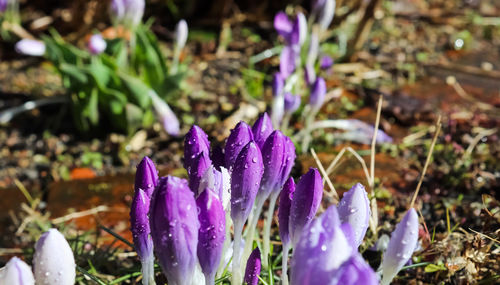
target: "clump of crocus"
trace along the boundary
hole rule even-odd
[[[259,277],[261,270],[261,254],[259,249],[258,247],[253,250],[248,259],[245,272],[244,279],[245,284],[250,285],[258,285],[259,281]]]
[[[415,208],[409,209],[392,234],[387,248],[384,254],[382,266],[382,278],[381,285],[388,285],[404,265],[408,262],[416,248],[418,239],[418,227],[419,225],[418,218]]]
[[[41,235],[35,245],[35,253],[33,258],[34,276],[37,284],[49,284],[72,285],[75,283],[76,271],[76,267],[73,253],[68,243],[62,234],[56,229],[52,228]]]
[[[367,230],[371,213],[369,201],[365,188],[359,183],[357,183],[347,192],[343,196],[338,206],[339,217],[342,223],[349,223],[352,227],[354,236],[353,239],[356,249],[362,242]]]
[[[330,206],[321,216],[311,222],[304,230],[295,248],[293,257],[291,263],[291,285],[318,284],[377,284],[378,280],[372,268],[361,258],[344,233],[338,214],[336,206]],[[346,224],[347,228],[350,226]]]
[[[152,199],[150,209],[150,217],[151,233],[153,241],[155,253],[159,260],[160,265],[170,284],[181,285],[191,285],[192,278],[197,262],[197,250],[199,225],[197,208],[193,192],[189,188],[186,180],[171,176],[160,178]]]
[[[232,171],[231,180],[231,217],[233,222],[234,228],[233,259],[232,270],[233,274],[232,279],[233,284],[241,284],[241,275],[240,262],[241,250],[240,246],[243,227],[252,209],[260,184],[264,169],[261,152],[254,141],[250,141],[241,151],[238,155]],[[238,143],[237,139],[234,144]]]
[[[150,207],[150,201],[153,194],[154,190],[158,183],[158,174],[153,162],[148,157],[144,157],[137,167],[134,190],[135,190],[130,212],[131,230],[133,235],[134,247],[141,261],[143,277],[143,284],[154,284],[154,265],[153,242],[151,236],[150,224],[148,215]]]
[[[105,40],[103,38],[101,34],[93,34],[89,39],[88,44],[88,48],[91,54],[97,55],[105,51],[107,44]]]
[[[205,277],[205,281],[207,285],[211,284],[213,285],[215,280],[215,275],[219,266],[222,254],[225,237],[225,214],[223,206],[217,194],[207,187],[199,196],[196,201],[198,209],[198,217],[200,224],[198,239],[197,253],[200,265]]]
[[[17,257],[13,257],[7,263],[4,268],[0,268],[0,284],[9,285],[34,285],[35,283],[34,277],[32,272],[30,266],[23,261]]]

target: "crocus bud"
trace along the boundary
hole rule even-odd
[[[291,114],[295,112],[300,106],[301,100],[300,95],[293,95],[292,93],[288,92],[287,91],[284,95],[284,105],[285,111],[287,114]]]
[[[112,0],[110,6],[110,14],[114,21],[118,22],[122,21],[123,18],[125,14],[125,0]]]
[[[278,72],[277,72],[273,75],[272,86],[272,92],[274,97],[281,95],[283,91],[284,85],[285,84],[283,76]]]
[[[260,150],[254,141],[251,141],[243,148],[237,158],[237,163],[235,163],[231,178],[231,217],[234,221],[238,221],[244,223],[248,217],[252,209],[257,192],[259,188],[264,169],[262,157]]]
[[[334,0],[326,0],[321,10],[320,11],[318,19],[318,23],[320,27],[322,30],[326,30],[329,26],[333,19],[335,12],[336,1]]]
[[[330,206],[321,216],[311,222],[304,230],[294,250],[293,257],[291,261],[291,285],[318,284],[343,284],[331,281],[335,279],[335,274],[342,264],[350,258],[353,253],[353,249],[340,228],[340,222],[337,211],[335,206]],[[297,192],[299,189],[299,184],[297,188],[292,204],[298,199]]]
[[[178,49],[182,49],[185,45],[187,40],[188,34],[188,27],[187,22],[183,19],[179,21],[176,27],[175,37],[176,45]]]
[[[91,54],[92,54],[96,55],[101,53],[106,49],[107,45],[106,41],[103,38],[101,34],[95,34],[91,36],[88,43],[88,48]]]
[[[170,283],[180,285],[190,285],[192,280],[192,272],[194,272],[197,261],[197,250],[199,225],[197,208],[193,193],[189,188],[186,180],[171,176],[161,178],[151,200],[150,217],[151,233],[154,245],[156,256],[158,257],[161,268]]]
[[[149,157],[145,156],[137,166],[136,171],[135,182],[134,187],[135,191],[142,189],[146,194],[150,199],[155,188],[158,183],[158,172],[153,162]]]
[[[274,22],[274,27],[278,33],[278,34],[282,36],[287,40],[288,40],[293,28],[293,24],[289,19],[286,13],[282,11],[280,11],[275,15]]]
[[[281,240],[284,245],[290,243],[289,228],[289,223],[291,206],[295,189],[295,183],[292,177],[289,177],[287,181],[284,185],[282,190],[280,194],[278,211],[279,233]]]
[[[128,26],[129,28],[133,28],[139,24],[141,20],[144,13],[145,4],[145,0],[112,0],[111,2],[110,11],[111,15],[115,22]]]
[[[253,250],[248,259],[245,272],[244,278],[244,282],[249,285],[258,285],[259,281],[259,277],[261,270],[261,254],[259,249],[258,247]]]
[[[153,243],[150,233],[151,233],[148,215],[150,204],[150,198],[144,190],[140,188],[135,189],[134,197],[132,201],[130,214],[131,230],[133,237],[134,247],[141,261],[143,278],[143,284],[147,285],[154,282],[154,266]]]
[[[383,258],[382,269],[382,276],[383,276],[381,284],[389,284],[392,280],[411,257],[416,247],[418,239],[418,229],[419,225],[417,212],[411,207],[396,228],[392,234],[386,251]]]
[[[30,266],[23,261],[17,257],[13,257],[6,263],[5,267],[0,269],[0,284],[11,285],[34,285],[35,281]]]
[[[36,284],[49,284],[72,285],[75,283],[76,267],[73,253],[68,243],[62,234],[57,229],[51,228],[41,236],[35,245],[35,253],[33,259],[34,274],[36,282]]]
[[[304,73],[305,79],[308,85],[312,85],[315,82],[316,78],[316,72],[313,64],[306,64],[305,66]]]
[[[196,125],[193,125],[185,136],[184,143],[184,166],[188,172],[190,167],[194,164],[196,159],[200,153],[204,153],[208,156],[210,153],[210,143],[207,135],[203,130],[203,129]]]
[[[293,46],[287,45],[283,47],[283,48],[280,55],[280,71],[281,75],[285,78],[287,78],[294,72],[296,68],[296,64],[297,60],[300,55],[300,52],[297,46]]]
[[[323,184],[321,176],[318,170],[314,168],[310,168],[310,170],[300,178],[297,184],[290,210],[289,229],[290,230],[289,234],[293,245],[297,243],[302,231],[310,222],[314,217],[320,205],[323,192]]]
[[[287,135],[285,138],[285,145],[284,166],[281,173],[277,188],[275,189],[281,189],[284,184],[288,178],[295,163],[296,154],[295,151],[295,146],[291,140]]]
[[[345,261],[335,274],[333,281],[335,280],[334,284],[351,285],[363,284],[364,285],[376,285],[380,283],[377,276],[371,267],[366,262],[359,253],[355,252],[346,262]]]
[[[254,139],[254,140],[258,146],[261,150],[266,140],[273,131],[273,128],[271,120],[267,113],[262,113],[252,127],[252,131]]]
[[[283,169],[286,165],[285,150],[287,146],[286,141],[286,137],[280,130],[275,130],[267,139],[262,149],[262,155],[264,162],[264,170],[257,199],[266,199],[272,191],[279,187],[278,191],[280,190],[282,185],[279,185]]]
[[[8,4],[9,0],[0,0],[0,12],[5,12],[7,9]]]
[[[225,148],[225,159],[226,167],[231,171],[236,160],[240,152],[249,142],[253,140],[253,134],[250,126],[246,123],[241,120],[231,132],[227,140]]]
[[[326,88],[326,83],[324,79],[320,77],[318,77],[313,85],[311,90],[309,103],[313,109],[320,109],[324,102],[327,89]]]
[[[192,166],[187,169],[189,178],[189,184],[190,188],[194,193],[196,198],[199,194],[199,188],[200,182],[205,173],[211,165],[211,163],[210,159],[206,153],[202,152],[197,156]]]
[[[171,109],[167,103],[157,95],[155,91],[149,90],[148,94],[152,100],[152,104],[154,109],[160,118],[160,122],[162,123],[164,129],[169,135],[176,136],[180,133],[180,123],[175,114]]]
[[[200,265],[207,281],[210,281],[205,284],[213,284],[214,278],[221,259],[225,237],[225,213],[221,202],[217,194],[208,188],[206,188],[195,201],[198,208],[198,217],[200,224],[198,239],[197,253]]]
[[[324,70],[326,70],[330,68],[334,63],[333,59],[329,56],[325,55],[320,58],[320,68]]]
[[[15,49],[17,53],[30,56],[42,56],[45,54],[46,48],[45,44],[41,41],[28,39],[22,39],[15,44]]]
[[[305,41],[307,36],[307,21],[305,16],[303,13],[299,12],[297,15],[295,20],[293,24],[293,28],[291,33],[290,40],[291,44],[302,46],[302,45]]]
[[[310,36],[310,40],[308,52],[306,62],[306,67],[308,66],[312,68],[314,67],[319,51],[319,37],[317,33],[313,31]]]
[[[347,192],[345,192],[338,206],[338,210],[341,222],[350,224],[353,230],[354,236],[354,244],[358,247],[362,242],[367,230],[370,216],[371,214],[370,206],[367,194],[365,188],[359,182]]]

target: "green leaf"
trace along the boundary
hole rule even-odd
[[[428,264],[424,269],[424,270],[426,273],[430,273],[440,271],[445,271],[448,269],[443,265],[445,264]]]
[[[131,104],[127,104],[126,107],[126,113],[127,125],[128,133],[130,134],[142,126],[142,121],[144,113],[143,112],[138,106]]]
[[[84,70],[83,70],[75,65],[64,63],[62,63],[59,68],[61,72],[62,73],[67,76],[76,81],[80,84],[85,85],[83,84],[87,84],[88,80],[87,75]],[[72,89],[71,86],[70,89]]]
[[[99,120],[99,116],[98,103],[99,92],[98,90],[94,88],[91,93],[88,104],[87,103],[86,109],[85,111],[88,118],[92,125],[97,125]]]
[[[135,103],[144,109],[150,106],[151,102],[150,98],[147,93],[152,89],[149,87],[140,80],[132,76],[123,73],[119,75],[123,82],[131,93],[134,104]]]

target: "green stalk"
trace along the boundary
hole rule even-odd
[[[274,215],[274,210],[277,198],[278,198],[280,192],[278,191],[273,191],[270,197],[270,202],[266,218],[264,225],[263,246],[263,253],[262,264],[264,268],[267,268],[269,264],[268,263],[268,257],[270,250],[270,231]]]

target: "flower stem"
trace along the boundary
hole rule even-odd
[[[240,221],[234,221],[234,238],[233,247],[232,270],[232,279],[231,284],[234,285],[240,285],[242,284],[240,263],[241,259],[240,254],[241,256],[241,243],[242,239],[241,238],[243,226],[243,223]]]
[[[250,220],[247,227],[247,234],[245,238],[245,246],[242,257],[245,261],[250,255],[253,248],[253,243],[255,236],[255,231],[260,215],[262,211],[262,207],[266,199],[259,199],[259,197],[258,197],[256,202],[256,206],[253,210],[252,218]]]
[[[273,191],[270,197],[270,201],[269,206],[267,213],[266,219],[264,225],[263,247],[263,255],[262,264],[264,268],[268,268],[268,257],[270,250],[270,230],[272,223],[274,215],[274,210],[276,202],[277,199],[280,192],[278,191]]]
[[[283,244],[283,248],[282,263],[282,276],[281,274],[282,285],[288,285],[288,273],[287,275],[288,259],[290,246],[289,242]]]

